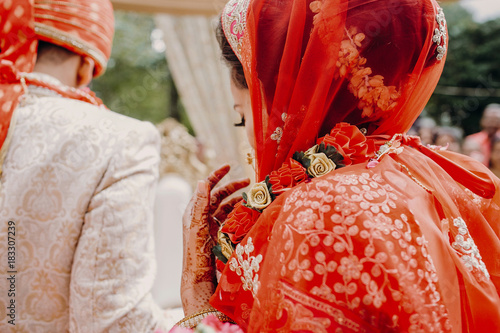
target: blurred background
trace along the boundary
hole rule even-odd
[[[214,34],[217,16],[226,1],[216,0],[113,0],[116,11],[116,32],[113,51],[106,74],[93,82],[92,88],[111,110],[157,124],[162,136],[162,163],[157,209],[157,254],[160,268],[154,292],[156,298],[163,306],[175,306],[180,304],[178,288],[181,255],[177,252],[182,243],[181,237],[180,218],[197,180],[206,177],[208,171],[224,163],[230,163],[233,169],[229,178],[236,178],[253,175],[247,155],[251,153],[242,130],[231,126],[240,121],[232,107],[227,70],[221,60]],[[411,134],[420,134],[425,143],[446,146],[451,150],[464,153],[464,138],[483,129],[480,120],[487,105],[500,102],[500,0],[443,0],[439,2],[445,11],[450,38],[447,62],[437,89]],[[490,165],[500,176],[500,143],[497,156],[493,151],[494,139],[489,137],[492,164],[495,155],[499,166]],[[474,148],[468,154],[482,154],[479,148]],[[172,222],[164,223],[165,218]]]
[[[204,114],[215,115],[218,122],[226,114],[226,126],[239,120],[232,110],[231,98],[228,94],[225,78],[202,78],[224,69],[214,68],[220,64],[215,42],[204,40],[213,37],[214,26],[212,22],[225,1],[211,0],[115,0],[116,18],[116,32],[112,57],[106,75],[96,80],[92,87],[112,110],[140,119],[158,123],[170,116],[186,126],[190,134],[196,134],[207,145],[228,143],[208,138],[199,124],[201,111],[192,108],[209,109],[218,103],[217,107],[228,107],[228,110],[206,111]],[[461,130],[463,136],[480,131],[479,120],[486,105],[500,102],[500,2],[495,0],[440,1],[447,18],[450,40],[447,62],[441,81],[423,115],[433,119],[437,126],[455,127]],[[205,146],[204,150],[210,160],[217,156],[216,164],[223,162],[224,155],[215,153],[221,148]],[[212,80],[212,84],[222,83],[214,87],[217,93],[201,92],[195,84]],[[207,97],[194,104],[189,89]],[[212,61],[219,62],[211,65],[213,71],[203,69]],[[223,129],[222,133],[230,137],[236,134]],[[202,56],[194,60],[196,52]],[[222,126],[217,122],[213,126]]]

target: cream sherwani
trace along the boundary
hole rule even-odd
[[[0,332],[150,332],[159,327],[168,328],[168,320],[152,299],[150,293],[155,273],[152,221],[152,209],[159,157],[159,135],[153,126],[82,102],[63,98],[49,91],[36,88],[16,111],[16,122],[11,143],[3,165],[0,193]],[[10,285],[7,263],[7,234],[9,221],[15,222],[15,325],[8,324],[7,308],[12,297],[7,296]]]

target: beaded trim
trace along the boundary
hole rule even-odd
[[[72,20],[69,20],[54,16],[55,15],[43,14],[35,14],[35,18],[38,18],[44,20],[48,20],[65,24],[77,27],[84,30],[88,30],[88,27],[87,27]],[[52,8],[47,5],[43,4],[38,4],[40,5],[35,4],[34,8],[36,9],[50,11],[50,12],[64,14],[70,16],[78,16],[75,13],[57,8]],[[93,34],[96,34],[105,41],[112,44],[112,39],[107,35],[99,31],[92,31]],[[90,18],[85,18],[90,20],[105,30],[109,30],[104,24],[101,20]],[[81,19],[82,17],[89,16],[84,13],[80,15]]]
[[[433,194],[432,193],[432,190],[426,186],[420,181],[412,174],[407,166],[403,164],[399,163],[398,163],[402,169],[406,171],[409,177],[418,185],[429,193]]]
[[[107,57],[103,53],[86,43],[69,34],[64,33],[58,30],[45,25],[39,23],[35,23],[35,30],[36,34],[68,44],[85,54],[87,54],[96,60],[104,70],[107,66]]]
[[[240,61],[243,62],[241,56],[242,41],[246,28],[247,16],[250,0],[231,0],[226,5],[223,11],[221,18],[224,33],[233,50]]]
[[[442,8],[438,8],[438,13],[436,16],[436,20],[438,24],[438,28],[435,29],[434,35],[432,39],[434,43],[438,44],[437,50],[437,54],[438,52],[437,58],[439,61],[443,59],[446,54],[447,50],[447,38],[446,19]]]

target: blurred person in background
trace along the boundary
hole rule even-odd
[[[471,151],[474,155],[475,158],[481,158],[480,160],[484,165],[489,166],[492,147],[492,142],[496,134],[500,128],[500,104],[490,104],[485,109],[481,119],[480,124],[483,131],[467,136],[464,141],[464,146],[466,146],[465,152]],[[469,149],[469,147],[476,147],[479,146],[481,154],[477,154],[475,149]]]
[[[485,157],[480,143],[474,140],[464,140],[462,144],[462,153],[482,163],[483,163]]]
[[[490,157],[490,169],[496,176],[500,178],[500,136],[496,135],[493,140],[492,149]]]
[[[461,143],[463,138],[463,132],[460,128],[454,127],[443,126],[435,127],[434,133],[434,137],[433,144],[441,147],[445,147],[449,150],[454,152],[461,153],[462,151],[461,147]]]
[[[433,145],[434,141],[434,140],[436,124],[435,120],[429,117],[419,117],[415,123],[413,127],[416,131],[418,136],[420,137],[422,144],[426,145],[429,144]]]

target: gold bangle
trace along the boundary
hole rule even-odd
[[[216,316],[221,322],[225,322],[234,323],[231,319],[221,312],[213,308],[208,308],[197,313],[186,317],[179,321],[175,326],[193,329],[199,324],[207,317],[210,315]]]

